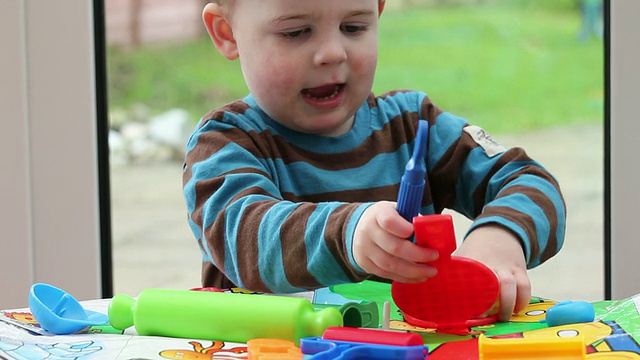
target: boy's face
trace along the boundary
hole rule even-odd
[[[231,27],[242,69],[247,85],[261,108],[281,124],[298,131],[333,136],[342,134],[350,130],[355,112],[363,103],[371,90],[377,61],[378,0],[235,0],[228,19]]]

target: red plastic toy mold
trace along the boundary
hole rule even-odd
[[[486,316],[497,302],[499,294],[499,281],[494,272],[483,264],[472,259],[451,255],[456,247],[455,235],[451,215],[446,214],[415,216],[413,221],[416,243],[421,246],[439,250],[439,259],[430,263],[438,269],[438,275],[420,283],[407,283],[393,282],[391,290],[393,299],[408,323],[417,326],[437,329],[441,333],[468,333],[470,327],[497,322],[497,314]]]

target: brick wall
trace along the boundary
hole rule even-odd
[[[144,43],[175,41],[190,39],[203,35],[205,31],[201,18],[202,10],[207,1],[203,0],[105,0],[105,5],[107,40],[109,44],[134,45]]]

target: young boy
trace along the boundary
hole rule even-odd
[[[423,92],[397,91],[375,97],[371,92],[377,60],[378,21],[385,1],[371,0],[223,0],[206,5],[202,16],[209,34],[220,54],[231,60],[239,60],[250,95],[205,115],[189,141],[184,169],[184,191],[189,213],[189,222],[203,253],[203,286],[240,287],[263,292],[294,292],[371,278],[417,283],[437,274],[429,263],[438,257],[437,252],[408,242],[414,227],[397,213],[395,202],[402,173],[414,147],[418,121],[425,118],[430,126],[425,160],[428,171],[420,214],[440,213],[445,208],[453,209],[475,220],[456,254],[478,260],[492,269],[500,279],[500,320],[505,320],[528,304],[531,293],[527,270],[547,260],[560,250],[564,238],[565,204],[555,179],[520,148],[505,150],[479,128],[435,106]]]

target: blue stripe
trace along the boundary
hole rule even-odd
[[[454,116],[449,113],[441,113],[436,119],[436,123],[430,127],[429,134],[429,139],[428,168],[432,168],[437,164],[444,154],[451,146],[455,142],[459,139],[461,134],[463,125],[467,123],[464,119]]]
[[[420,214],[425,215],[435,214],[435,209],[433,204],[432,204],[425,206],[421,207],[420,212]]]
[[[525,195],[520,193],[515,193],[508,196],[497,199],[490,204],[492,206],[504,206],[509,207],[526,214],[534,219],[535,229],[538,240],[538,244],[540,249],[540,253],[545,249],[548,242],[550,231],[550,226],[545,213],[532,199]],[[539,257],[534,260],[538,261]]]
[[[404,167],[408,158],[407,146],[403,145],[396,153],[379,154],[368,163],[360,167],[341,170],[329,170],[317,168],[307,162],[298,162],[285,165],[280,159],[275,162],[277,173],[283,175],[278,178],[278,187],[284,192],[289,192],[300,196],[320,193],[362,189],[366,189],[397,184],[402,176]],[[386,171],[371,174],[371,168],[384,169]]]
[[[267,200],[282,199],[278,192],[275,194],[272,192],[277,191],[270,182],[264,180],[263,176],[252,174],[236,174],[232,175],[228,175],[224,184],[216,191],[215,195],[208,198],[203,206],[203,228],[211,226],[219,212],[223,210],[227,206],[231,207],[233,205],[221,201],[221,199],[231,199],[236,195],[238,190],[237,181],[233,181],[233,177],[237,177],[243,179],[242,183],[246,188],[254,186],[259,187],[272,196],[257,194],[250,195],[238,200],[244,204],[258,201]]]
[[[303,290],[293,287],[288,281],[284,269],[282,249],[280,238],[281,226],[284,219],[296,209],[300,205],[289,202],[281,202],[270,208],[265,214],[263,219],[269,219],[270,221],[262,221],[259,228],[258,239],[258,268],[260,276],[265,285],[270,289],[277,289],[278,292],[295,292]]]
[[[455,210],[460,212],[468,217],[472,218],[476,216],[476,212],[475,205],[473,201],[473,195],[479,186],[483,181],[487,175],[487,171],[491,169],[498,160],[499,156],[493,158],[489,158],[480,146],[471,150],[463,167],[456,186],[456,202],[454,206]],[[496,195],[491,193],[489,188],[485,196],[485,202]],[[499,181],[501,183],[505,180],[501,178]],[[491,181],[495,181],[495,174]],[[489,196],[490,192],[493,196]]]
[[[563,202],[562,198],[558,193],[555,186],[551,183],[534,175],[525,175],[520,177],[512,184],[510,183],[508,187],[518,184],[528,186],[540,190],[552,203],[556,211],[557,219],[556,218],[558,224],[555,236],[558,242],[555,251],[559,251],[563,245],[565,234],[566,209]],[[546,215],[535,219],[548,223]]]
[[[384,98],[377,98],[378,112],[381,116],[377,116],[378,121],[373,124],[375,130],[380,130],[387,124],[389,120],[401,115],[408,109],[412,109],[419,110],[423,99],[426,95],[423,93],[409,92],[407,93],[400,92]]]
[[[206,243],[206,240],[202,238],[202,234],[200,228],[194,223],[190,217],[189,217],[187,222],[189,227],[192,231],[198,243],[202,243],[200,247],[203,258],[203,261],[207,262],[208,261],[215,263],[212,255],[209,248]]]
[[[239,287],[245,287],[236,269],[238,269],[238,264],[236,252],[237,248],[235,242],[237,238],[237,222],[236,226],[230,227],[225,224],[225,231],[224,238],[225,244],[224,249],[225,253],[224,270],[226,276],[233,281]],[[205,228],[211,225],[207,223],[215,221],[217,212],[211,210],[211,198],[205,203],[203,211],[205,210],[212,215],[205,217],[203,213],[203,224],[206,220],[207,224],[202,225]],[[241,206],[230,206],[225,214],[225,218],[236,218],[240,213],[244,212],[244,208]]]
[[[504,183],[507,179],[520,171],[522,171],[525,166],[534,166],[539,168],[543,168],[540,165],[532,161],[522,161],[520,162],[513,162],[506,164],[497,172],[493,176],[488,184],[487,193],[485,198],[485,202],[489,201],[496,196],[501,189]],[[522,185],[537,188],[540,182],[546,182],[545,180],[537,176],[528,174],[521,174],[516,180],[509,184],[509,186],[517,185]],[[552,192],[556,192],[554,188]]]
[[[340,265],[330,251],[324,239],[324,232],[326,228],[330,213],[343,204],[339,203],[321,203],[311,215],[306,225],[305,239],[304,240],[307,252],[308,267],[311,273],[320,284],[327,285],[332,285],[342,282],[350,282],[347,276],[342,270]],[[351,253],[350,247],[347,243],[347,252]],[[352,239],[347,236],[348,241]],[[351,223],[354,222],[352,216]]]
[[[189,153],[197,144],[197,138],[199,134],[195,129],[190,136],[187,143],[186,149],[186,153]],[[201,125],[202,121],[202,120],[203,119],[199,120],[195,128],[196,129]]]
[[[195,209],[196,197],[195,191],[195,187],[194,185],[196,181],[195,177],[192,177],[184,186],[183,188],[183,192],[185,199],[189,216],[191,216],[191,215]]]
[[[241,279],[236,269],[238,269],[237,254],[237,247],[236,243],[238,236],[238,231],[239,221],[234,221],[233,226],[229,226],[228,221],[225,225],[225,262],[224,266],[227,277],[241,283]],[[255,202],[265,200],[273,200],[272,198],[260,195],[252,195],[243,198],[231,204],[226,208],[225,219],[239,219],[243,217],[247,207]],[[215,219],[218,213],[212,210],[212,205],[213,199],[209,198],[203,207],[207,210],[207,216],[203,215],[204,228],[208,227]],[[238,286],[243,288],[244,284],[236,283],[237,287]]]
[[[251,110],[245,113],[245,116],[253,117],[253,121],[265,125],[260,129],[255,131],[263,131],[268,130],[272,135],[283,137],[286,141],[299,147],[316,153],[327,154],[339,153],[351,151],[361,144],[372,132],[371,121],[376,118],[377,111],[370,109],[368,103],[365,102],[358,110],[355,115],[358,119],[350,131],[344,134],[335,137],[323,136],[298,132],[285,127],[269,117],[269,116],[256,106],[255,110]],[[255,104],[255,101],[250,100],[250,104]]]
[[[353,255],[353,240],[356,227],[358,222],[364,211],[370,206],[374,203],[365,203],[357,208],[352,215],[348,224],[347,225],[346,233],[345,235],[346,239],[345,244],[348,256],[349,262],[356,270],[364,273],[365,271],[357,264]]]
[[[237,169],[238,163],[242,163],[244,167],[248,167],[250,163],[252,167],[261,171],[264,171],[264,164],[242,147],[235,143],[230,143],[219,150],[212,156],[197,163],[192,166],[192,174],[197,174],[197,177],[201,179],[209,179]]]

